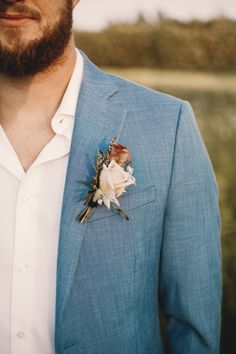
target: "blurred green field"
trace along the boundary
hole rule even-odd
[[[221,354],[236,354],[236,242],[236,74],[227,74],[197,73],[191,72],[169,71],[146,69],[137,69],[103,68],[107,71],[160,91],[168,93],[189,101],[193,106],[198,124],[206,145],[214,167],[219,187],[220,195],[220,203],[222,219],[222,239],[223,261],[223,277],[224,287],[222,323],[222,347]]]
[[[201,91],[222,92],[236,94],[236,74],[228,73],[217,74],[216,73],[176,71],[155,69],[143,68],[115,68],[103,67],[104,70],[126,78],[129,80],[134,81],[140,84],[161,90],[163,89],[172,92],[175,90],[188,90]]]

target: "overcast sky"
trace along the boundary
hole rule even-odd
[[[135,19],[138,13],[142,12],[148,18],[153,19],[160,10],[172,17],[179,19],[187,20],[193,18],[208,19],[215,16],[224,15],[235,18],[236,20],[236,0],[81,0],[74,12],[74,23],[75,27],[83,29],[96,30],[106,26],[107,23],[117,21],[125,21]]]

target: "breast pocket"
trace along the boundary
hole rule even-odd
[[[129,212],[134,210],[145,206],[151,203],[153,203],[156,197],[156,190],[155,186],[151,186],[143,188],[139,188],[132,186],[130,191],[126,192],[119,199],[120,207],[129,217]],[[116,209],[114,208],[109,209],[103,205],[97,207],[89,219],[88,224],[99,220],[116,216],[122,217]]]

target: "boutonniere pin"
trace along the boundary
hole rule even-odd
[[[129,220],[128,216],[121,208],[118,198],[126,191],[125,188],[135,183],[135,178],[132,176],[133,170],[131,166],[131,154],[127,147],[117,143],[115,136],[109,144],[108,150],[104,153],[99,150],[97,152],[95,164],[94,163],[95,175],[91,182],[83,181],[79,182],[89,187],[89,191],[83,200],[85,207],[75,219],[84,225],[88,220],[92,212],[98,207],[104,205],[109,209],[113,207],[127,220]]]

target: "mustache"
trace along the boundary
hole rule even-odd
[[[5,1],[0,0],[0,14],[13,13],[19,15],[24,15],[24,16],[32,18],[36,20],[40,20],[41,17],[39,12],[36,10],[25,5],[21,4],[16,4],[13,6],[10,5],[8,1],[4,2]]]

